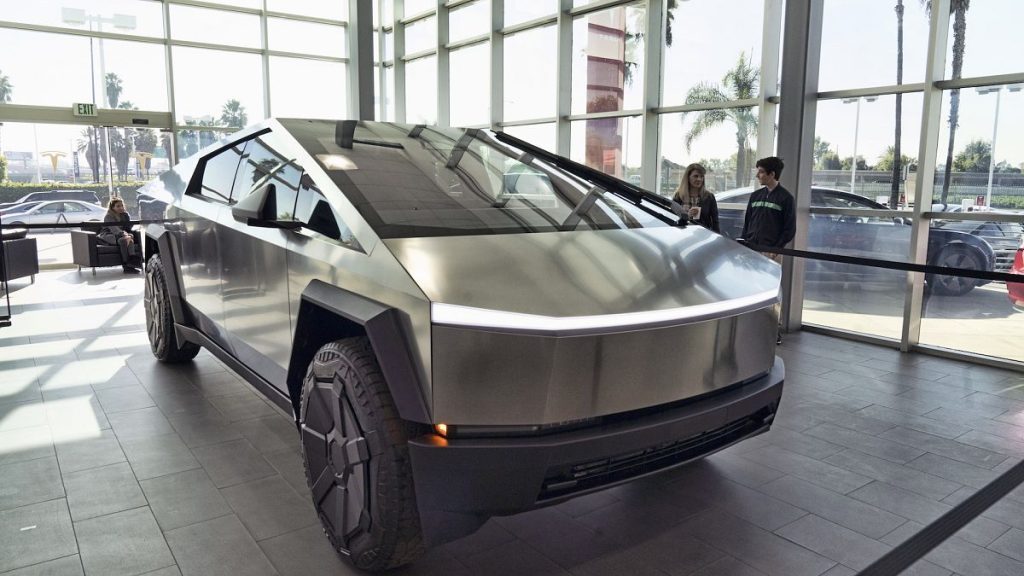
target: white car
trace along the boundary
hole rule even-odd
[[[5,226],[12,227],[24,224],[52,224],[65,223],[74,224],[86,222],[102,222],[107,210],[94,204],[73,200],[53,200],[55,201],[31,202],[25,204],[34,204],[26,209],[24,204],[11,207],[0,212],[3,218]]]

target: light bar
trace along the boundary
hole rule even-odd
[[[583,333],[613,329],[631,328],[693,323],[718,318],[736,315],[772,305],[779,300],[778,290],[770,290],[761,293],[728,300],[662,310],[590,316],[555,317],[485,309],[440,303],[431,303],[431,319],[434,324],[522,332]]]

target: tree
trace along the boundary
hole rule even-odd
[[[0,70],[0,103],[7,103],[11,102],[13,90],[13,86],[10,81],[9,77],[5,75]],[[0,156],[2,156],[3,147],[2,144],[2,139],[0,139]],[[0,123],[0,129],[2,129],[2,123]]]
[[[118,101],[123,89],[122,81],[116,73],[107,73],[105,79],[105,92],[107,97],[107,101],[110,108],[118,108]]]
[[[889,157],[891,168],[881,168],[881,162],[878,166],[880,170],[892,170],[889,206],[895,208],[899,206],[900,193],[899,189],[902,173],[902,161],[904,157],[901,152],[902,116],[902,93],[897,93],[895,99],[895,126],[894,145],[890,149],[891,153]],[[897,0],[895,11],[897,15],[897,85],[901,85],[903,76],[903,21],[904,9],[902,0]]]
[[[812,154],[815,167],[821,169],[820,166],[823,158],[829,151],[831,147],[831,144],[823,140],[819,137],[815,135]]]
[[[853,156],[842,159],[841,164],[841,170],[851,170],[853,162]],[[872,169],[866,164],[866,162],[862,156],[858,155],[857,158],[857,170],[868,170]]]
[[[889,146],[884,154],[880,156],[878,162],[875,167],[875,170],[891,172],[898,167],[901,172],[893,174],[896,180],[902,177],[902,167],[913,164],[916,160],[913,158],[901,154],[897,160],[895,156],[896,152],[896,146]]]
[[[952,168],[959,172],[988,173],[991,158],[991,149],[990,144],[986,141],[978,139],[968,143],[960,153],[958,153],[952,163]]]
[[[683,122],[689,114],[695,114],[695,120],[685,136],[686,150],[690,151],[693,142],[710,129],[727,121],[735,125],[737,150],[736,185],[741,185],[746,179],[745,175],[749,169],[745,162],[746,158],[744,151],[748,149],[750,140],[757,134],[758,118],[751,107],[706,110],[681,114]],[[697,104],[720,103],[757,97],[759,85],[759,71],[747,57],[745,53],[741,53],[736,66],[724,75],[721,86],[703,82],[689,89],[685,104]]]
[[[837,152],[829,150],[822,157],[820,161],[819,169],[826,170],[839,170],[843,169],[843,164],[839,157]]]
[[[230,99],[223,105],[220,118],[221,122],[229,127],[242,128],[247,124],[247,114],[243,105],[237,99]]]
[[[77,144],[77,151],[85,154],[86,160],[89,164],[93,175],[94,182],[99,182],[100,158],[98,143],[98,139],[94,135],[94,128],[89,127],[82,130],[82,134],[83,140],[79,140]]]
[[[956,80],[962,77],[963,58],[965,49],[966,13],[970,5],[970,0],[950,0],[950,12],[954,18],[953,30],[954,32],[952,72],[951,79]],[[946,204],[954,161],[953,157],[956,128],[958,124],[959,100],[960,93],[959,89],[952,89],[950,93],[949,138],[940,203]],[[932,0],[921,0],[926,8],[926,12],[930,15],[932,7]]]

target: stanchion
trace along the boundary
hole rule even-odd
[[[0,290],[2,290],[4,301],[4,306],[0,310],[0,328],[10,326],[12,316],[10,302],[9,288],[7,276],[7,249],[0,239]],[[2,215],[0,215],[0,238],[2,238],[4,226],[3,227]]]

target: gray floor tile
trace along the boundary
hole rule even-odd
[[[235,423],[231,426],[239,431],[261,453],[265,454],[285,449],[299,450],[300,444],[299,434],[297,428],[289,419],[276,415],[270,417],[247,420]]]
[[[898,463],[905,463],[923,454],[924,450],[919,449],[896,442],[829,424],[823,424],[804,431],[809,435],[837,444]]]
[[[222,396],[211,397],[210,402],[231,422],[263,417],[276,416],[276,412],[269,406],[254,392],[246,390],[246,392]]]
[[[196,469],[142,481],[140,483],[154,515],[162,530],[166,531],[226,515],[232,512],[220,492],[212,483],[204,470]]]
[[[165,536],[170,547],[178,561],[178,566],[183,576],[230,576],[235,575],[246,576],[277,575],[276,571],[253,539],[234,515],[230,515],[168,531]]]
[[[81,563],[80,557],[77,554],[49,561],[4,573],[4,576],[83,576],[84,572]]]
[[[193,456],[191,451],[176,434],[172,433],[160,436],[150,436],[134,438],[121,441],[122,448],[137,478],[143,480],[183,471],[199,468],[200,464]]]
[[[614,494],[609,491],[600,491],[569,500],[557,506],[559,510],[571,517],[577,517],[597,510],[618,501]]]
[[[754,568],[731,556],[727,556],[691,574],[690,576],[763,576],[764,573]]]
[[[493,519],[491,519],[475,532],[467,536],[444,545],[445,549],[455,557],[463,560],[471,556],[485,552],[516,540],[516,537]]]
[[[157,406],[166,417],[171,418],[184,415],[204,416],[213,419],[222,416],[211,403],[196,390],[182,392],[178,391],[165,393],[155,393],[151,391],[150,395]]]
[[[4,374],[4,380],[0,382],[0,405],[4,405],[34,401],[41,401],[43,398],[36,377],[45,370],[32,364],[17,368],[0,368],[0,373]]]
[[[152,572],[148,572],[140,576],[181,576],[181,573],[177,565],[164,568]]]
[[[983,512],[983,516],[1024,531],[1024,504],[1007,498],[1004,498],[999,501]]]
[[[545,508],[507,517],[499,517],[494,520],[517,537],[528,544],[547,558],[564,568],[572,570],[577,566],[584,564],[620,547],[617,541],[595,531],[578,520],[568,516],[555,508]],[[648,557],[657,558],[661,553],[654,552]]]
[[[319,526],[313,526],[262,541],[258,544],[271,563],[282,576],[307,576],[312,575],[335,576],[356,576],[358,572],[343,562],[339,556],[332,548],[329,541]]]
[[[690,535],[706,543],[735,557],[756,569],[771,575],[802,576],[817,576],[833,566],[834,562],[820,555],[810,551],[768,531],[756,527],[730,515],[717,512],[704,512],[686,520],[678,529],[680,533]]]
[[[723,476],[743,485],[755,488],[779,478],[785,475],[785,473],[741,457],[737,456],[719,453],[707,458],[700,464],[708,466]]]
[[[38,564],[47,561],[78,553],[75,535],[66,502],[62,499],[58,499],[0,512],[0,548],[3,552],[0,556],[0,572]]]
[[[153,400],[143,387],[137,384],[99,390],[96,394],[104,411],[108,414],[130,411],[155,406]]]
[[[975,448],[984,452],[992,452],[1002,455],[1009,455],[1017,457],[1024,457],[1024,442],[982,432],[975,430],[971,431],[957,438],[957,441]],[[993,456],[993,460],[998,459]],[[975,464],[975,462],[969,462]]]
[[[947,439],[900,427],[896,427],[882,434],[880,436],[931,453],[943,456],[980,467],[992,468],[1005,460],[1005,455],[967,444],[961,441]],[[974,433],[972,432],[959,438],[963,438]]]
[[[472,573],[493,576],[519,576],[525,574],[529,574],[541,576],[569,576],[569,572],[565,570],[523,542],[516,540],[487,551],[466,558],[463,562]]]
[[[933,400],[920,401],[897,395],[867,389],[854,385],[847,388],[838,390],[836,394],[866,401],[893,409],[919,415],[925,414],[940,407],[940,403]]]
[[[792,477],[786,477],[760,488],[767,494],[872,538],[879,538],[905,522],[904,518],[849,497]]]
[[[194,448],[193,453],[217,487],[221,488],[277,474],[275,469],[268,464],[259,453],[255,451],[245,438],[213,445]]]
[[[961,488],[960,484],[947,480],[916,470],[905,465],[898,464],[853,450],[847,450],[838,454],[828,457],[825,461],[841,467],[919,494],[935,500],[941,500]]]
[[[1014,528],[1012,528],[987,547],[996,552],[1003,554],[1019,561],[1024,562],[1024,531]]]
[[[97,392],[103,390],[135,385],[141,385],[137,377],[128,366],[120,366],[115,373],[111,375],[103,381],[95,382],[91,384],[92,388]]]
[[[73,520],[77,521],[143,506],[147,504],[137,480],[128,463],[118,463],[111,465],[64,474],[64,485],[67,492],[67,500]]]
[[[73,523],[77,537],[83,564],[87,575],[117,576],[133,576],[174,565],[175,561],[149,508],[143,507]]]
[[[222,416],[211,416],[207,414],[194,415],[187,414],[173,417],[169,420],[188,447],[193,448],[235,440],[242,438],[241,433],[230,426],[229,422]]]
[[[999,474],[994,470],[976,466],[931,453],[927,453],[907,463],[905,466],[975,488],[981,488],[996,478]]]
[[[7,464],[52,456],[56,455],[51,432],[49,426],[37,426],[0,432],[0,466]]]
[[[838,563],[860,570],[866,568],[869,564],[889,551],[889,546],[814,515],[807,515],[792,523],[775,531],[775,533]]]
[[[165,435],[175,432],[170,424],[156,406],[132,411],[116,413],[109,416],[110,423],[115,433],[120,440],[124,440]]]
[[[876,481],[851,493],[850,496],[857,499],[906,518],[924,524],[929,524],[949,510],[951,506],[890,485],[880,481]]]
[[[320,524],[310,499],[300,498],[279,475],[269,477],[231,486],[220,491],[228,504],[245,526],[255,540],[259,541],[299,529]]]
[[[0,510],[8,510],[31,504],[64,497],[64,490],[56,457],[48,457],[39,459],[8,464],[0,467]]]
[[[981,547],[966,542],[956,537],[951,537],[925,556],[927,560],[944,568],[963,574],[973,576],[983,575],[988,576],[1019,576],[1024,573],[1024,563]]]
[[[203,374],[191,377],[190,379],[192,386],[199,390],[201,394],[208,398],[212,398],[222,396],[242,393],[251,391],[249,385],[236,375],[228,372],[219,372],[215,373]]]
[[[0,432],[8,431],[22,428],[43,426],[48,424],[44,403],[39,401],[30,401],[26,402],[22,402],[0,405]]]
[[[300,497],[306,498],[310,498],[310,493],[307,481],[306,474],[302,457],[297,451],[289,449],[263,454],[264,459],[271,464],[274,468],[289,484]]]
[[[98,430],[105,430],[110,428],[109,420],[90,388],[87,395],[73,394],[68,396],[56,395],[49,399],[44,391],[44,406],[48,422],[54,435],[55,441],[61,441],[94,435]]]
[[[808,512],[753,489],[745,487],[725,479],[718,478],[713,474],[705,470],[694,467],[693,472],[668,485],[669,489],[691,494],[699,494],[720,509],[767,530],[774,530],[792,522]]]
[[[945,438],[952,439],[969,431],[969,426],[956,424],[948,421],[940,421],[927,416],[919,416],[873,404],[857,412],[868,417],[886,421],[899,426]]]
[[[834,465],[801,455],[776,447],[769,448],[744,454],[743,457],[783,472],[792,476],[806,480],[840,493],[848,493],[871,482],[871,478]]]
[[[95,437],[86,437],[80,440],[58,442],[56,446],[57,456],[61,469],[64,474],[126,461],[126,458],[114,433],[110,430],[103,430],[95,433]]]
[[[969,543],[987,547],[994,541],[1011,530],[1010,526],[1001,522],[980,515],[954,534]]]

